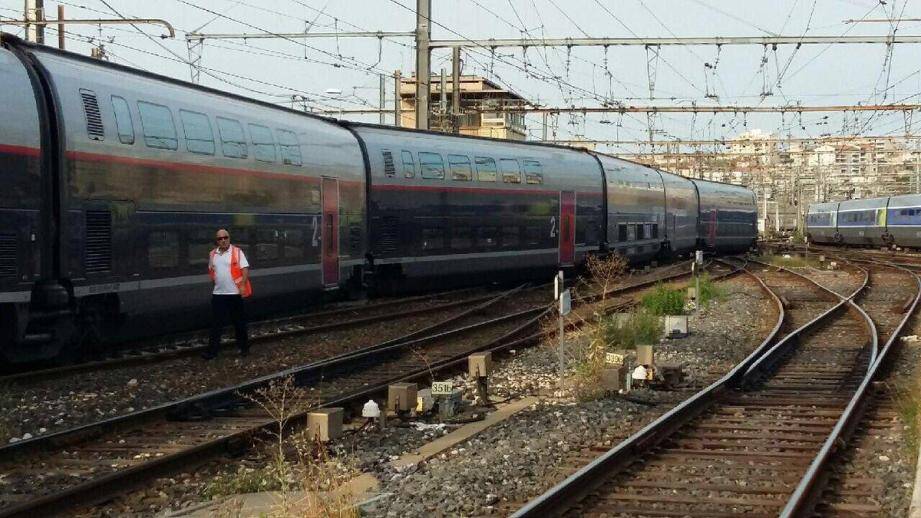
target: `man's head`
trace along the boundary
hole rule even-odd
[[[216,233],[215,239],[219,249],[225,250],[229,247],[230,243],[230,237],[229,232],[225,229],[219,229]]]

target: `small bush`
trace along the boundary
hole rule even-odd
[[[653,291],[642,298],[642,307],[649,313],[656,316],[667,315],[676,315],[683,314],[686,301],[686,296],[683,290],[670,288],[661,283],[656,285]]]
[[[700,277],[700,292],[698,296],[701,306],[707,306],[712,301],[719,301],[724,299],[726,295],[726,291],[723,287],[718,285],[710,278],[709,274],[705,273]]]
[[[604,342],[608,349],[628,349],[639,345],[655,343],[662,337],[663,329],[659,316],[647,311],[640,311],[623,318],[609,317],[603,320],[599,326]]]

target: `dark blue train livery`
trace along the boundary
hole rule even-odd
[[[557,146],[466,137],[328,119],[142,71],[36,45],[3,34],[0,52],[0,86],[6,98],[0,105],[0,313],[0,361],[25,361],[80,354],[88,347],[119,337],[166,332],[196,325],[207,308],[210,281],[204,270],[215,230],[224,226],[250,259],[255,296],[252,311],[309,303],[320,294],[453,278],[478,280],[547,274],[561,267],[579,267],[589,254],[616,251],[637,262],[661,255],[685,254],[699,247],[720,251],[745,250],[756,240],[756,210],[752,191],[736,186],[692,180],[606,155]]]

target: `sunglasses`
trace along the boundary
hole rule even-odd
[[[216,241],[227,240],[229,240],[229,236],[220,236],[216,238]]]

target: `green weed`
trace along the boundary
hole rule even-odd
[[[653,291],[643,296],[641,305],[649,314],[658,316],[667,315],[678,315],[684,312],[686,301],[686,296],[684,290],[670,288],[661,283],[656,285]]]
[[[700,292],[698,296],[700,304],[703,306],[707,306],[712,301],[720,301],[725,299],[726,295],[726,291],[724,287],[719,285],[711,279],[708,273],[704,273],[700,279]]]
[[[623,317],[612,316],[602,320],[599,326],[599,331],[605,344],[610,350],[621,349],[629,349],[639,345],[656,343],[662,337],[663,329],[659,316],[647,311],[640,311]]]

